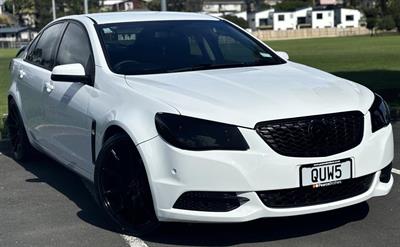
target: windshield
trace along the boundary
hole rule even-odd
[[[110,68],[115,73],[127,75],[163,73],[200,70],[222,68],[271,65],[286,63],[264,46],[244,32],[223,21],[202,21],[161,21],[139,22],[99,25],[98,30]]]

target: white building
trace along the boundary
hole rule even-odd
[[[103,8],[104,8],[109,11],[111,11],[115,9],[120,4],[124,2],[123,0],[105,0],[101,3],[103,4]]]
[[[269,5],[270,6],[275,6],[277,4],[282,2],[282,0],[264,0],[264,3]]]
[[[335,22],[336,26],[340,28],[355,27],[359,27],[359,23],[362,16],[361,12],[360,11],[355,9],[351,9],[341,8],[342,9],[337,9],[335,13]]]
[[[299,28],[300,25],[306,24],[311,22],[311,15],[312,7],[307,7],[309,8],[305,8],[297,10],[293,12],[277,12],[273,13],[273,29],[276,30],[293,30]]]
[[[234,15],[240,18],[242,18],[246,20],[247,20],[247,12],[246,11],[242,11],[242,12],[235,13]]]
[[[203,4],[203,11],[209,13],[235,13],[245,11],[245,9],[244,2],[240,0],[205,0]]]
[[[137,0],[105,0],[101,3],[103,4],[103,9],[109,11],[130,11],[139,9],[143,8],[141,1]]]
[[[320,4],[319,5],[323,6],[324,5],[335,5],[339,4],[337,0],[318,0],[316,1]]]
[[[263,26],[269,26],[273,25],[273,17],[274,9],[272,8],[270,9],[259,12],[258,11],[255,15],[255,25],[257,28]]]
[[[312,7],[309,7],[301,9],[294,11],[297,22],[297,28],[300,28],[301,25],[310,24],[311,24],[311,15]]]
[[[3,14],[3,10],[4,0],[0,0],[0,15]]]
[[[233,13],[220,12],[214,13],[208,13],[211,15],[220,17],[225,14],[232,15],[248,20],[251,18],[251,27],[253,30],[261,27],[273,28],[273,30],[293,30],[303,28],[330,28],[337,27],[341,28],[352,27],[359,27],[359,23],[362,16],[360,11],[352,9],[325,7],[319,7],[315,8],[309,7],[290,12],[276,12],[272,8],[267,10],[255,13],[249,16],[246,11],[244,11]]]
[[[272,26],[273,21],[273,17],[274,9],[270,9],[255,13],[253,18],[255,19],[253,20],[256,28],[258,28],[261,26]],[[231,14],[234,15],[237,17],[242,18],[246,20],[248,20],[248,16],[246,11],[242,11],[242,12]],[[211,13],[211,15],[216,16],[222,16],[222,14],[217,14]]]
[[[331,28],[335,26],[335,14],[334,10],[313,10],[312,13],[312,19],[311,17],[312,28]]]
[[[27,27],[3,27],[5,28],[0,28],[0,41],[6,41],[10,42],[21,41],[29,41],[33,39],[37,34],[37,32],[31,30]]]
[[[297,21],[295,17],[293,12],[275,12],[273,15],[273,29],[276,30],[292,30],[296,29],[297,23]]]

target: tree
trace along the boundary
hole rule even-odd
[[[186,0],[168,0],[167,3],[167,7],[168,11],[184,11],[185,9]],[[160,0],[153,0],[149,2],[148,2],[147,6],[149,10],[158,11],[162,10],[161,9],[161,7]]]
[[[352,8],[357,8],[361,6],[361,4],[362,0],[343,0],[343,7]]]
[[[394,18],[390,15],[387,15],[383,17],[378,21],[378,27],[380,30],[384,30],[388,31],[393,30],[396,26]]]
[[[34,16],[35,12],[34,1],[32,0],[8,0],[4,2],[5,10],[10,13],[11,13],[15,16],[17,20],[20,25],[34,25],[35,23]],[[33,18],[29,20],[27,20],[27,16],[29,16],[32,14]]]
[[[313,1],[311,0],[285,0],[281,2],[277,4],[276,3],[275,9],[279,11],[294,11],[301,8],[309,7],[313,5]]]
[[[15,15],[17,16],[18,20],[21,25],[26,25],[40,29],[52,20],[52,0],[6,0],[5,5],[7,11],[11,13],[15,10]],[[56,0],[56,13],[57,17],[61,17],[66,15],[81,14],[84,12],[84,0]],[[88,0],[89,8],[91,12],[96,12],[99,8],[99,0]]]
[[[223,18],[234,23],[239,26],[245,29],[249,28],[249,26],[248,22],[244,19],[243,18],[232,15],[227,15],[222,17]]]
[[[12,21],[11,20],[8,16],[4,15],[0,15],[0,24],[8,26],[12,24]]]
[[[161,9],[161,5],[160,0],[153,0],[147,3],[147,7],[149,10],[156,11],[160,11]]]
[[[35,17],[36,21],[35,26],[37,29],[41,29],[46,25],[53,20],[52,11],[52,5],[51,0],[35,0],[35,8],[36,12],[35,13]],[[59,17],[59,13],[57,13],[58,18]]]
[[[186,0],[186,3],[185,10],[189,12],[198,12],[202,11],[202,7],[203,7],[204,0]]]
[[[271,8],[272,7],[268,4],[264,2],[260,2],[259,5],[256,6],[256,10],[259,11],[267,10]]]
[[[187,0],[168,0],[167,2],[167,6],[168,10],[173,11],[185,11],[186,9],[186,4]]]
[[[381,12],[384,16],[385,15],[387,14],[388,4],[388,0],[379,0],[379,6],[381,10]]]
[[[389,5],[389,12],[392,16],[394,20],[396,28],[397,28],[398,32],[400,32],[400,0],[392,0]]]
[[[63,16],[67,15],[80,14],[84,13],[84,0],[56,0],[57,12],[60,13],[56,16]],[[101,2],[97,0],[88,0],[88,4],[89,12],[98,12],[98,11],[100,7]],[[47,0],[50,1],[52,0]]]
[[[377,26],[378,20],[378,14],[379,14],[377,9],[375,8],[368,8],[370,9],[365,9],[364,12],[366,19],[367,27],[371,32],[371,36],[375,35],[374,34],[374,31]]]

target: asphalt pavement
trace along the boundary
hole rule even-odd
[[[365,203],[342,209],[310,215],[283,218],[265,219],[239,224],[194,224],[172,223],[165,224],[154,234],[141,240],[131,236],[126,236],[109,226],[105,217],[95,204],[84,180],[78,176],[49,158],[43,157],[28,163],[17,163],[10,158],[7,142],[2,141],[0,147],[0,246],[108,246],[272,246],[386,246],[400,246],[400,175],[394,173],[395,183],[391,193],[387,197],[374,198]],[[394,168],[400,170],[400,122],[394,125],[395,143],[395,153]]]

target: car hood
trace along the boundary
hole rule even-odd
[[[252,128],[259,122],[263,121],[357,110],[366,113],[371,105],[374,97],[372,92],[366,88],[357,84],[309,67],[291,62],[280,65],[210,70],[174,73],[133,76],[126,76],[126,83],[135,91],[146,96],[153,97],[175,108],[183,115],[232,124],[245,127]]]

